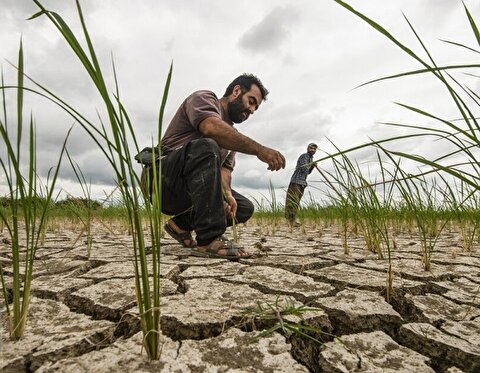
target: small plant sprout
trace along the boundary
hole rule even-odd
[[[308,334],[310,332],[326,335],[330,337],[336,337],[333,335],[323,331],[321,329],[291,320],[293,316],[302,320],[305,313],[313,311],[320,311],[321,309],[300,304],[290,297],[282,298],[278,295],[274,303],[262,303],[258,302],[256,307],[246,308],[242,312],[245,317],[253,323],[257,322],[261,322],[271,326],[256,335],[251,342],[256,342],[262,338],[268,336],[277,331],[288,337],[294,334],[306,338],[315,342],[321,344],[322,342]]]

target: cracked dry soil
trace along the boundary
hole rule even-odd
[[[131,239],[122,227],[94,226],[92,254],[88,257],[85,243],[78,240],[79,228],[65,225],[47,233],[45,241],[36,254],[30,311],[24,338],[17,342],[9,340],[4,327],[0,333],[0,372],[346,372],[480,372],[480,254],[478,244],[471,253],[461,252],[458,234],[445,231],[432,256],[432,270],[426,273],[422,267],[419,239],[413,236],[397,236],[393,254],[394,286],[391,302],[386,302],[386,261],[366,250],[361,237],[349,237],[350,254],[345,256],[341,238],[336,227],[305,226],[305,231],[279,227],[272,233],[272,226],[254,222],[239,228],[241,241],[256,257],[236,262],[190,257],[187,251],[167,235],[163,240],[161,261],[162,291],[161,327],[162,353],[160,361],[149,361],[141,346],[142,340],[136,307],[132,262]],[[251,339],[261,329],[272,325],[245,318],[243,311],[260,303],[274,303],[279,295],[320,309],[306,313],[303,318],[289,320],[320,328],[322,333],[311,332],[322,343],[316,343],[296,335],[285,336],[277,332],[252,344]],[[11,279],[11,254],[7,236],[4,231],[0,238],[0,258],[7,280]],[[4,303],[0,303],[4,315]]]

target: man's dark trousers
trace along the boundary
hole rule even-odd
[[[190,142],[179,149],[168,153],[162,160],[161,170],[162,176],[162,212],[173,216],[173,220],[181,229],[190,231],[195,230],[198,246],[206,245],[225,232],[227,226],[232,225],[232,219],[227,219],[224,209],[224,202],[221,179],[220,151],[216,142],[208,138],[201,138]],[[236,222],[241,223],[245,222],[252,216],[254,209],[252,202],[232,189],[232,194],[237,202]]]

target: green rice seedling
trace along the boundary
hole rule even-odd
[[[71,203],[71,207],[76,216],[81,222],[83,226],[82,232],[80,233],[79,238],[84,232],[86,236],[87,255],[90,259],[93,240],[92,233],[93,210],[95,205],[91,197],[91,183],[88,183],[81,169],[77,163],[73,161],[68,151],[66,153],[70,164],[78,182],[81,187],[84,198],[81,204],[75,203]]]
[[[475,238],[478,234],[480,224],[477,217],[476,221],[467,220],[469,221],[460,221],[460,231],[461,233],[463,250],[469,252],[473,251],[474,244]]]
[[[321,311],[319,308],[298,304],[293,298],[281,298],[278,295],[274,303],[263,303],[257,302],[257,306],[244,309],[242,313],[246,319],[253,324],[260,322],[271,326],[256,335],[251,341],[256,342],[262,338],[270,335],[275,332],[279,332],[288,337],[295,335],[308,339],[317,343],[322,344],[323,342],[312,336],[312,333],[336,338],[337,337],[318,328],[299,322],[295,321],[296,318],[302,320],[304,314],[308,312]]]
[[[406,135],[389,138],[352,148],[342,152],[342,154],[372,145],[384,148],[393,141],[399,143],[404,140],[411,141],[415,138],[432,138],[438,141],[436,148],[441,149],[450,149],[432,159],[428,159],[421,155],[387,149],[391,156],[404,158],[418,163],[424,168],[416,175],[405,174],[405,182],[402,187],[404,191],[410,187],[414,191],[422,187],[415,183],[417,178],[431,174],[444,174],[467,184],[478,193],[480,186],[480,163],[478,159],[478,149],[480,145],[478,134],[480,130],[477,113],[480,106],[480,97],[475,90],[459,82],[452,74],[457,70],[464,69],[479,68],[480,64],[464,64],[440,66],[435,62],[431,54],[412,26],[407,20],[408,24],[428,58],[422,59],[408,47],[400,42],[382,26],[354,9],[344,1],[336,0],[334,1],[363,20],[386,37],[408,55],[421,65],[420,69],[373,80],[364,84],[390,79],[421,74],[432,74],[440,83],[451,99],[453,109],[461,116],[459,120],[446,119],[410,105],[398,104],[406,109],[417,114],[429,122],[433,122],[432,126],[420,125],[410,125],[395,123],[384,123],[411,132]],[[468,8],[464,5],[465,12],[477,44],[480,45],[480,32]],[[451,45],[477,53],[479,49],[456,42],[444,41]],[[440,223],[440,228],[436,225],[430,225],[430,238],[434,238],[442,227]],[[418,190],[420,196],[428,187]],[[426,250],[427,259],[424,264],[428,267],[428,250]]]
[[[252,197],[255,206],[254,219],[261,222],[260,223],[263,229],[264,225],[268,233],[274,234],[276,230],[281,214],[283,210],[281,206],[277,202],[276,191],[271,181],[269,181],[269,192],[270,198],[262,194],[261,195],[262,197],[259,202],[258,198]]]
[[[431,266],[431,258],[441,233],[446,225],[446,220],[439,223],[436,212],[436,206],[435,193],[436,187],[435,183],[429,186],[424,178],[412,178],[404,171],[400,167],[400,161],[396,161],[392,158],[392,162],[397,162],[398,169],[402,178],[397,181],[396,185],[403,199],[403,201],[409,210],[409,214],[414,218],[420,239],[421,246],[422,262],[425,270],[430,272]]]
[[[255,208],[253,218],[262,225],[264,218],[267,213],[267,209],[266,209],[264,200],[262,197],[259,201],[257,197],[252,196],[251,198],[252,198]]]
[[[355,192],[354,194],[355,187],[354,174],[346,171],[347,166],[344,158],[340,157],[340,160],[332,156],[331,161],[333,165],[333,172],[326,171],[323,167],[318,169],[322,177],[327,188],[327,195],[329,198],[334,209],[338,212],[341,228],[342,244],[346,255],[350,254],[348,243],[349,226],[351,221],[355,221],[358,214],[358,206]]]
[[[33,276],[35,254],[45,227],[48,212],[50,208],[54,189],[61,163],[66,141],[63,144],[56,166],[49,171],[46,184],[42,184],[37,172],[35,120],[30,116],[29,125],[25,132],[23,115],[24,87],[24,66],[22,42],[20,42],[17,71],[17,85],[7,86],[4,81],[3,72],[1,88],[3,103],[3,117],[0,121],[0,135],[1,147],[5,150],[0,159],[0,166],[5,176],[9,192],[0,211],[0,218],[10,237],[12,265],[12,297],[11,301],[8,293],[3,268],[0,262],[0,274],[5,311],[4,315],[10,337],[15,340],[20,339],[24,333],[28,315],[30,300],[31,284]],[[5,92],[8,88],[16,90],[16,131],[10,132],[7,115],[7,103]],[[25,138],[28,143],[28,150],[22,149],[22,145]],[[27,161],[25,169],[24,157]]]
[[[475,190],[462,182],[457,183],[454,179],[454,190],[446,181],[445,183],[449,192],[448,194],[449,210],[453,210],[455,214],[453,218],[457,222],[461,234],[464,251],[472,251],[476,237],[478,236],[480,229],[480,201]]]
[[[148,201],[150,197],[142,193],[140,186],[141,182],[136,169],[130,147],[133,143],[136,155],[140,150],[137,143],[133,126],[125,108],[121,103],[118,82],[114,64],[112,64],[115,84],[113,98],[107,86],[92,41],[88,32],[79,1],[75,1],[84,41],[88,48],[84,49],[71,29],[60,15],[47,9],[37,0],[33,0],[41,10],[30,18],[46,17],[61,34],[88,74],[96,89],[100,93],[108,119],[109,129],[108,131],[101,118],[100,125],[95,125],[49,90],[34,82],[44,95],[72,116],[98,146],[105,156],[115,174],[118,189],[127,213],[129,229],[132,235],[134,269],[136,293],[145,350],[151,359],[160,359],[160,270],[161,210],[161,183],[154,182],[151,203],[144,204],[149,225],[152,248],[151,260],[147,255],[143,224],[144,214],[141,210],[144,201]],[[171,66],[163,93],[158,122],[158,134],[157,143],[160,143],[161,125],[171,77],[172,68]],[[152,154],[153,176],[155,180],[159,180],[160,170],[153,152]],[[148,259],[153,263],[148,266]]]
[[[278,222],[279,217],[281,212],[281,208],[279,206],[277,202],[276,191],[270,179],[269,181],[269,185],[268,189],[270,197],[270,201],[269,199],[270,205],[270,210],[272,214],[272,234],[275,234]]]
[[[237,226],[237,221],[236,217],[233,217],[232,221],[232,225],[231,227],[232,229],[233,241],[238,243],[239,241],[238,231]],[[222,188],[223,195],[225,203],[228,203],[226,202],[227,200],[226,195],[224,189]]]
[[[336,157],[331,157],[335,172],[330,174],[330,185],[333,189],[340,200],[341,205],[347,214],[342,223],[344,227],[345,237],[348,223],[348,215],[350,215],[353,221],[361,227],[367,248],[378,255],[379,259],[384,259],[385,251],[390,249],[390,242],[388,220],[388,211],[392,198],[392,194],[390,191],[388,200],[382,200],[374,187],[379,184],[384,185],[384,180],[379,183],[369,181],[363,174],[359,165],[355,163],[344,153]],[[383,169],[382,161],[378,155],[380,168]],[[385,178],[383,171],[381,176]],[[324,177],[327,175],[323,172]]]
[[[462,220],[463,224],[461,224],[462,230],[462,236],[463,240],[464,250],[469,252],[473,251],[474,246],[475,242],[480,240],[480,198],[478,194],[471,187],[467,187],[468,189],[466,203],[462,205],[463,209],[462,210],[464,217]]]
[[[236,218],[234,217],[232,220],[232,227],[231,225],[232,231],[233,241],[238,243],[239,242],[239,238],[237,222]]]
[[[391,300],[393,289],[392,251],[394,244],[390,231],[391,212],[394,201],[394,187],[395,183],[389,182],[391,178],[395,179],[398,171],[387,172],[387,167],[377,150],[378,165],[381,171],[381,180],[377,182],[370,182],[362,173],[360,167],[349,159],[346,153],[339,153],[331,157],[333,172],[318,169],[330,190],[329,194],[336,207],[341,209],[341,217],[342,237],[345,255],[349,255],[348,242],[348,229],[349,221],[352,220],[361,227],[367,248],[378,255],[379,259],[384,259],[386,250],[387,256],[387,278],[386,285],[387,301]],[[379,193],[376,188],[379,184],[382,188]]]
[[[422,58],[411,49],[402,43],[378,23],[357,11],[345,2],[340,0],[334,1],[363,20],[383,35],[421,65],[420,69],[376,79],[364,84],[367,84],[384,80],[428,73],[434,76],[448,95],[452,104],[452,112],[459,116],[459,119],[446,119],[411,105],[399,104],[403,108],[417,114],[423,119],[430,122],[432,126],[422,125],[409,125],[398,123],[385,123],[389,125],[412,131],[402,139],[410,140],[414,137],[428,138],[437,140],[438,149],[442,149],[442,145],[446,145],[443,149],[448,149],[431,160],[419,154],[411,154],[399,151],[387,150],[394,156],[408,159],[428,168],[415,176],[420,176],[435,173],[440,173],[463,182],[477,191],[480,190],[480,165],[478,151],[480,146],[478,112],[480,105],[480,97],[476,91],[467,85],[460,82],[453,74],[457,71],[479,68],[480,64],[459,64],[439,66],[414,28],[406,18],[407,23],[427,57],[426,59]],[[472,47],[458,42],[442,40],[451,47],[456,47],[472,53],[480,53],[478,46],[480,46],[480,33],[476,23],[467,6],[463,4],[468,23],[472,31],[476,45]],[[466,74],[470,77],[478,77],[471,74]],[[386,143],[392,139],[381,140]]]
[[[387,302],[391,302],[393,291],[393,283],[392,250],[395,246],[395,242],[390,233],[390,226],[392,218],[390,214],[394,206],[394,192],[398,174],[401,170],[396,166],[393,171],[388,171],[388,168],[377,150],[377,158],[379,167],[381,171],[381,180],[372,184],[367,185],[366,188],[362,187],[367,193],[366,203],[369,211],[374,211],[373,225],[377,227],[377,231],[381,238],[383,248],[385,248],[387,253],[387,269],[386,292],[386,298]],[[375,188],[376,185],[381,185],[381,195],[378,194]]]
[[[380,156],[377,151],[377,157],[381,172],[382,180],[378,183],[376,182],[372,184],[359,174],[362,184],[357,190],[360,208],[361,220],[363,224],[367,246],[371,251],[376,253],[379,259],[383,259],[387,254],[387,259],[386,298],[387,302],[391,302],[393,291],[393,279],[392,256],[393,241],[390,236],[389,228],[390,224],[389,212],[391,208],[393,193],[392,183],[387,183],[385,175],[386,169]],[[379,195],[376,189],[376,184],[380,184],[383,191],[383,197]]]
[[[383,219],[382,208],[374,187],[371,186],[367,180],[363,179],[361,184],[357,187],[357,197],[360,209],[360,220],[367,248],[372,252],[377,254],[379,259],[384,259],[385,255],[383,233],[387,231],[382,228],[385,228],[385,220]]]
[[[480,148],[480,125],[478,121],[480,105],[480,97],[475,89],[460,81],[454,74],[471,69],[478,69],[480,64],[476,63],[454,64],[439,66],[421,38],[407,19],[407,23],[427,58],[422,58],[409,47],[402,43],[383,27],[379,24],[356,10],[345,2],[340,0],[334,1],[360,18],[396,45],[407,55],[421,65],[420,69],[397,74],[373,80],[364,84],[390,79],[423,74],[430,74],[439,82],[442,89],[451,101],[451,112],[448,116],[455,119],[447,119],[413,106],[404,104],[397,104],[418,116],[430,125],[421,124],[409,125],[398,123],[385,123],[388,125],[395,126],[410,132],[404,139],[410,140],[414,137],[422,137],[428,139],[434,139],[439,150],[446,149],[432,159],[419,154],[411,154],[394,150],[387,150],[392,156],[399,157],[415,162],[423,167],[422,171],[410,179],[431,174],[444,175],[450,181],[454,179],[467,185],[477,194],[480,189],[480,162],[478,149]],[[454,47],[478,55],[480,43],[480,32],[475,20],[467,6],[463,3],[465,14],[474,39],[474,46],[448,40],[441,40],[450,47]],[[418,187],[413,182],[403,186],[416,191]],[[470,78],[479,78],[475,74],[465,73]]]

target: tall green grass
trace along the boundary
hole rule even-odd
[[[331,159],[336,165],[343,164],[343,170],[348,175],[360,176],[358,191],[351,199],[348,191],[355,182],[339,182],[343,186],[347,186],[347,193],[335,187],[333,183],[329,183],[342,207],[355,206],[354,211],[367,218],[364,224],[364,232],[369,248],[378,247],[378,238],[375,233],[388,233],[388,226],[378,212],[385,211],[370,184],[361,176],[360,169],[354,167],[347,155],[361,149],[373,146],[382,150],[395,166],[395,174],[391,175],[392,180],[386,180],[383,172],[381,182],[372,184],[392,185],[390,196],[394,195],[394,189],[402,196],[402,203],[409,211],[408,215],[413,215],[421,238],[424,268],[429,271],[433,249],[447,221],[437,222],[433,198],[433,191],[438,190],[436,185],[428,186],[422,178],[431,173],[447,183],[446,191],[442,193],[444,197],[450,192],[450,196],[457,193],[448,187],[449,180],[454,179],[472,189],[471,197],[480,190],[480,173],[479,150],[480,146],[478,112],[480,105],[480,97],[475,90],[460,82],[450,73],[460,69],[480,68],[480,64],[466,64],[439,66],[411,23],[405,18],[407,23],[427,58],[422,58],[401,42],[382,26],[341,0],[333,0],[386,37],[408,55],[422,65],[420,69],[373,80],[364,84],[406,76],[431,73],[440,83],[451,99],[453,111],[457,112],[459,119],[455,120],[443,118],[411,105],[397,104],[418,115],[426,121],[434,123],[430,126],[422,124],[414,125],[407,125],[399,123],[385,123],[411,132],[405,135],[387,138],[344,150],[337,149],[337,153],[323,158],[315,162]],[[389,144],[394,142],[411,141],[417,138],[429,138],[437,141],[439,150],[445,144],[445,149],[454,149],[441,152],[432,160],[423,156],[389,149]],[[401,169],[397,158],[406,159],[428,168],[413,175]],[[463,4],[469,25],[478,46],[480,46],[480,32],[468,8]],[[444,41],[450,45],[479,54],[478,48],[451,41]],[[466,231],[465,242],[471,242],[478,225],[473,223],[473,232]],[[387,244],[389,255],[389,273],[391,274],[391,263],[388,235],[382,241]],[[467,197],[457,207],[468,206]],[[378,161],[382,170],[382,159],[377,151]],[[339,180],[339,176],[333,178],[336,184]],[[345,217],[342,226],[346,227]],[[342,158],[342,163],[335,159]],[[397,172],[400,176],[397,180]]]
[[[72,199],[69,206],[78,219],[80,220],[83,226],[78,238],[82,237],[84,233],[86,237],[87,255],[90,259],[93,241],[92,233],[93,211],[96,205],[91,196],[91,183],[87,181],[85,176],[78,164],[72,159],[68,151],[66,152],[71,167],[82,190],[83,196],[82,203],[77,203]]]
[[[472,251],[476,240],[480,240],[480,197],[478,192],[474,189],[462,182],[454,182],[452,186],[447,183],[449,208],[458,212],[451,217],[451,220],[457,222],[460,226],[463,247],[465,251],[470,252]]]
[[[86,24],[80,4],[77,0],[76,5],[84,42],[87,47],[83,48],[78,38],[60,15],[47,9],[37,0],[33,0],[41,10],[30,18],[46,17],[63,37],[87,73],[101,97],[108,120],[108,128],[101,118],[98,123],[93,123],[80,113],[46,88],[34,82],[41,93],[71,115],[96,144],[103,153],[115,174],[117,186],[127,213],[129,228],[132,234],[133,258],[137,301],[146,352],[151,359],[160,359],[160,249],[161,231],[160,227],[161,207],[161,196],[160,183],[153,183],[152,204],[145,203],[150,197],[142,194],[137,166],[132,157],[141,150],[137,143],[134,125],[121,101],[115,66],[112,62],[115,85],[112,89],[108,88],[89,33]],[[154,140],[159,143],[161,132],[161,125],[171,77],[172,67],[170,67],[161,102],[158,125],[158,138]],[[145,215],[141,210],[141,206],[145,206],[152,249],[151,259],[147,254],[145,234],[143,228],[143,222]],[[154,162],[154,177],[158,178],[160,171]],[[152,263],[150,272],[148,261]],[[133,146],[134,152],[130,151]]]
[[[431,259],[436,245],[439,239],[441,234],[449,219],[438,220],[437,211],[441,208],[438,204],[437,195],[437,184],[434,180],[430,183],[423,177],[412,179],[403,171],[397,162],[402,178],[397,182],[397,186],[402,196],[406,206],[409,211],[409,215],[413,217],[419,234],[421,246],[422,262],[426,271],[430,271],[431,267]],[[440,196],[445,196],[441,192]]]
[[[4,199],[5,203],[0,210],[0,219],[6,228],[10,238],[12,265],[12,299],[8,294],[6,281],[2,264],[0,262],[0,275],[6,312],[5,316],[9,334],[12,339],[18,340],[23,336],[27,321],[30,301],[31,283],[33,277],[35,254],[43,235],[63,154],[65,150],[66,138],[62,146],[56,166],[49,170],[46,184],[39,178],[37,165],[36,130],[34,116],[30,117],[28,126],[24,128],[24,63],[22,42],[20,42],[17,70],[17,84],[10,86],[5,84],[3,73],[1,86],[2,96],[3,119],[0,119],[0,142],[5,150],[5,158],[0,158],[0,167],[5,175],[8,188],[8,196]],[[8,122],[6,90],[16,89],[16,120],[13,126],[16,130],[12,131],[12,127]],[[27,149],[23,148],[24,139],[28,145]]]
[[[426,58],[422,58],[409,47],[403,44],[388,31],[378,23],[356,10],[347,3],[340,0],[333,0],[337,3],[364,21],[387,38],[398,47],[409,57],[413,59],[420,65],[420,69],[388,76],[370,81],[365,84],[404,77],[430,73],[439,83],[439,90],[445,91],[451,101],[451,111],[457,114],[456,119],[443,118],[420,108],[405,104],[397,104],[405,109],[416,114],[424,121],[432,123],[431,125],[421,124],[407,125],[399,123],[386,123],[386,125],[394,126],[411,132],[395,140],[411,140],[418,137],[436,140],[439,153],[435,158],[430,159],[418,154],[412,154],[388,149],[387,145],[393,138],[385,139],[378,142],[391,155],[412,161],[419,165],[430,167],[419,174],[440,173],[462,182],[476,190],[480,190],[480,156],[478,150],[480,146],[478,112],[480,105],[480,97],[476,90],[458,80],[452,73],[459,71],[463,72],[472,69],[478,69],[480,64],[456,64],[439,66],[431,53],[411,23],[405,18],[408,25],[416,39]],[[450,47],[454,47],[476,54],[480,53],[480,33],[476,23],[467,6],[463,4],[464,11],[476,45],[469,46],[459,42],[444,40]],[[454,149],[441,152],[442,145],[448,145],[446,149]],[[466,72],[468,76],[479,77]]]
[[[257,220],[259,220],[261,225],[266,225],[268,233],[275,234],[278,227],[278,224],[284,215],[283,213],[284,209],[282,205],[278,203],[277,199],[276,190],[270,179],[268,189],[269,196],[262,195],[262,197],[259,201],[257,198],[253,197],[252,198],[256,207],[254,215]]]

